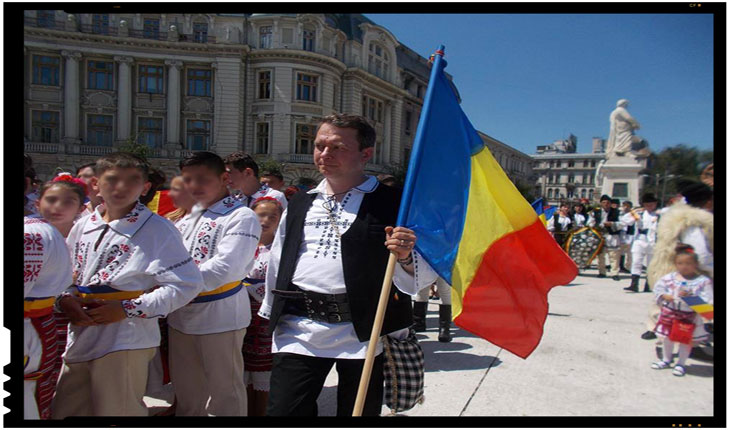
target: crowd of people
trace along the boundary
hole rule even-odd
[[[365,166],[374,154],[375,131],[364,117],[336,114],[323,118],[316,131],[313,160],[324,180],[309,189],[286,187],[279,172],[261,172],[253,157],[240,151],[223,157],[208,151],[195,152],[180,161],[180,174],[171,179],[168,194],[176,209],[161,216],[149,208],[166,178],[143,159],[128,153],[113,153],[39,184],[29,155],[24,158],[24,259],[24,416],[28,419],[60,419],[76,416],[146,416],[145,393],[169,382],[174,390],[174,404],[161,415],[196,416],[317,416],[317,398],[333,365],[338,373],[337,416],[352,415],[380,293],[373,285],[381,285],[390,252],[398,257],[381,333],[400,340],[426,329],[426,311],[431,287],[440,295],[438,341],[451,342],[450,286],[434,272],[414,248],[417,238],[411,229],[395,226],[401,195],[392,178],[365,175]],[[605,240],[598,256],[599,277],[617,278],[621,268],[632,273],[630,291],[637,292],[641,271],[647,266],[648,280],[643,291],[655,290],[651,332],[664,337],[664,359],[652,367],[669,368],[675,343],[671,335],[675,321],[695,323],[694,343],[705,339],[708,333],[699,327],[697,314],[678,300],[692,294],[712,304],[712,191],[702,184],[692,184],[682,191],[683,200],[658,211],[655,196],[644,194],[639,210],[603,195],[597,208],[563,205],[547,225],[561,245],[577,227],[599,229]],[[361,415],[376,416],[381,412],[384,390],[383,345],[379,342]],[[681,343],[674,375],[683,374],[688,348]]]
[[[623,290],[639,293],[641,275],[646,273],[642,292],[655,294],[650,306],[647,330],[640,336],[647,340],[659,338],[659,343],[662,347],[662,359],[650,365],[654,369],[665,369],[671,366],[675,344],[679,345],[677,363],[672,368],[674,376],[684,376],[686,372],[686,361],[694,347],[707,343],[712,329],[711,319],[704,318],[682,299],[689,297],[699,298],[703,304],[713,305],[714,250],[713,210],[714,206],[712,168],[710,164],[710,173],[703,171],[702,182],[686,180],[679,182],[679,193],[671,198],[666,207],[659,208],[656,196],[648,192],[641,196],[640,207],[634,207],[631,201],[621,201],[606,195],[601,196],[599,206],[587,211],[583,203],[575,203],[571,212],[569,203],[561,203],[559,209],[546,224],[560,246],[568,249],[573,234],[589,227],[604,240],[595,253],[599,278],[609,277],[620,282],[619,272],[630,273],[632,282]],[[607,255],[610,265],[605,264]]]

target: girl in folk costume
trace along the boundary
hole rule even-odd
[[[573,228],[577,228],[584,227],[588,219],[586,212],[585,207],[582,203],[578,203],[573,206],[573,212],[571,216],[573,224]]]
[[[562,247],[569,231],[571,230],[573,222],[568,213],[569,209],[569,205],[566,203],[561,203],[558,213],[554,214],[554,216],[548,220],[547,227],[548,231],[552,232],[554,237],[558,244]]]
[[[672,360],[675,341],[672,339],[678,322],[693,324],[694,328],[690,342],[684,343],[679,343],[679,358],[673,372],[674,376],[685,376],[685,363],[691,352],[691,341],[701,341],[707,338],[709,334],[705,331],[702,317],[683,301],[681,297],[698,296],[705,302],[709,304],[713,304],[713,287],[711,279],[698,273],[698,260],[697,255],[691,246],[684,244],[679,244],[676,248],[675,265],[677,270],[664,276],[656,283],[654,290],[657,303],[662,306],[658,322],[654,330],[657,335],[663,337],[663,360],[653,363],[651,367],[655,369],[661,369],[668,368]]]
[[[41,196],[36,205],[40,212],[40,216],[24,217],[24,419],[49,419],[51,415],[51,404],[58,374],[55,370],[58,354],[56,323],[53,313],[54,298],[62,293],[72,282],[72,265],[69,253],[63,236],[49,220],[63,224],[68,220],[72,223],[75,215],[83,206],[83,189],[71,183],[58,182],[46,184],[41,191]]]
[[[274,197],[261,197],[254,201],[251,207],[258,217],[262,228],[261,238],[256,252],[253,269],[249,273],[244,282],[250,297],[252,320],[244,338],[243,350],[244,364],[244,380],[247,388],[248,412],[249,416],[265,416],[273,358],[271,350],[272,337],[267,333],[268,321],[257,315],[265,294],[265,280],[272,243],[283,211],[281,204]]]
[[[64,174],[57,177],[43,185],[40,191],[40,198],[36,202],[38,213],[58,230],[64,238],[68,237],[70,231],[76,221],[83,214],[86,209],[84,202],[88,193],[87,185],[80,179],[74,178],[70,175]],[[66,347],[67,333],[69,320],[63,312],[54,312],[57,341],[57,354],[53,372],[53,381],[54,387],[63,364],[62,356]]]

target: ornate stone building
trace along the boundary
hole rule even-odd
[[[211,150],[223,156],[242,149],[260,160],[271,159],[283,164],[286,183],[296,183],[304,178],[320,179],[312,160],[315,127],[321,117],[334,112],[345,112],[367,116],[378,131],[374,157],[367,170],[374,174],[406,166],[411,150],[430,74],[429,61],[399,42],[393,34],[360,14],[73,14],[50,10],[27,10],[24,22],[24,151],[32,156],[41,180],[50,178],[57,170],[69,170],[135,142],[148,146],[148,158],[170,177],[178,173],[178,161],[193,150]],[[530,157],[482,133],[482,137],[512,180],[531,181]]]
[[[59,169],[69,170],[135,141],[148,146],[148,158],[170,176],[176,173],[178,160],[191,151],[207,149],[224,155],[241,149],[260,159],[273,159],[283,163],[287,182],[295,182],[301,177],[319,178],[311,160],[316,123],[322,116],[339,111],[363,115],[371,120],[377,131],[375,155],[368,168],[372,174],[387,171],[390,166],[402,166],[408,159],[430,71],[427,60],[401,44],[388,30],[357,14],[68,14],[62,11],[30,10],[25,12],[24,43],[24,119],[25,151],[33,156],[40,177],[46,179]]]
[[[532,155],[533,163],[532,168],[535,174],[535,194],[543,197],[545,202],[554,205],[566,200],[574,201],[584,198],[595,202],[600,196],[600,190],[596,183],[596,169],[601,160],[605,159],[603,139],[594,136],[592,144],[593,153],[575,153],[577,145],[577,138],[571,134],[568,139],[559,140],[549,145],[541,145],[537,147],[537,154]]]

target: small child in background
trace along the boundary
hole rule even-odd
[[[694,330],[692,334],[692,342],[704,341],[709,335],[705,330],[702,317],[683,301],[681,297],[698,296],[708,304],[713,304],[713,287],[711,279],[698,273],[698,258],[691,245],[679,244],[676,248],[675,265],[677,270],[661,278],[654,287],[655,297],[658,304],[662,306],[657,326],[654,331],[659,337],[663,337],[663,360],[651,364],[652,369],[664,369],[670,367],[673,356],[675,341],[670,339],[673,323],[677,321],[694,324]],[[679,343],[679,359],[672,373],[676,376],[684,376],[685,372],[686,361],[690,354],[692,347],[691,343]]]
[[[265,280],[271,247],[283,210],[281,205],[274,197],[261,197],[254,201],[251,207],[258,217],[262,228],[262,232],[256,253],[253,267],[244,282],[250,297],[252,320],[244,338],[243,350],[244,362],[244,380],[247,388],[249,416],[265,416],[273,358],[271,350],[272,336],[267,333],[268,321],[259,316],[258,312],[265,294]]]

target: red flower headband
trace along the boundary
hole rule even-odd
[[[259,198],[258,198],[253,202],[251,206],[253,207],[254,206],[258,203],[264,201],[270,201],[276,203],[279,208],[283,210],[283,207],[280,202],[276,199],[272,197],[268,196],[264,196]]]
[[[70,175],[59,175],[52,180],[52,182],[59,182],[61,181],[73,183],[77,185],[81,186],[84,191],[84,195],[88,195],[88,193],[87,184],[82,180],[78,178],[75,178]]]

